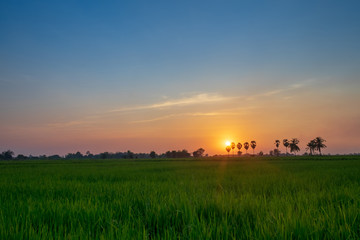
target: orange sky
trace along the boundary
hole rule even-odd
[[[135,152],[149,152],[153,150],[160,153],[170,150],[177,150],[186,149],[192,152],[202,146],[209,155],[220,154],[225,154],[225,141],[245,142],[253,140],[257,141],[256,152],[262,151],[266,153],[274,147],[274,140],[297,137],[300,141],[301,154],[304,150],[307,141],[317,136],[326,138],[328,147],[324,153],[345,153],[349,151],[356,151],[360,145],[358,134],[360,130],[359,125],[359,111],[355,109],[355,102],[360,102],[356,90],[348,89],[347,94],[343,94],[336,85],[323,87],[320,80],[305,81],[280,89],[270,89],[265,92],[252,93],[240,95],[227,95],[216,93],[193,93],[177,98],[168,97],[152,103],[122,106],[121,108],[84,113],[80,117],[65,121],[55,121],[55,119],[45,125],[35,124],[23,127],[19,126],[3,129],[4,134],[8,137],[5,146],[15,150],[19,149],[26,153],[64,154],[71,152],[80,151],[84,153],[88,150],[94,153],[106,151],[114,152],[131,150]]]
[[[0,1],[0,152],[9,149],[18,154],[65,154],[76,151],[97,153],[107,151],[158,152],[186,149],[191,152],[201,147],[209,154],[226,154],[224,144],[226,140],[240,142],[256,140],[257,144],[256,152],[262,151],[266,153],[273,149],[275,140],[298,138],[302,154],[307,142],[318,136],[326,138],[328,147],[323,153],[347,153],[360,152],[360,52],[359,3],[355,1],[327,1],[325,7],[323,2],[311,1],[234,1],[226,3],[222,1],[126,1],[108,2],[98,1],[91,4],[81,2],[41,1]]]

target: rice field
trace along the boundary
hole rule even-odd
[[[360,156],[325,156],[324,157],[238,158],[168,159],[142,160],[60,160],[18,161],[0,162],[0,239],[360,239]]]

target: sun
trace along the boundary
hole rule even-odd
[[[225,142],[226,146],[230,146],[231,145],[230,141],[227,141]]]

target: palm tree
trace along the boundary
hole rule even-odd
[[[316,137],[313,141],[314,141],[315,149],[317,149],[319,151],[320,155],[322,155],[321,150],[321,148],[326,148],[327,146],[323,143],[327,141],[326,140],[320,137]]]
[[[253,156],[254,154],[254,150],[256,147],[256,141],[252,140],[254,141],[251,141],[251,147],[253,150]]]
[[[237,145],[238,150],[239,149],[238,153],[240,154],[240,149],[242,148],[242,144],[239,142]]]
[[[229,153],[231,149],[231,146],[226,146],[226,151],[228,152],[228,156],[229,158]]]
[[[280,144],[280,140],[275,140],[275,144],[277,149],[278,149]]]
[[[289,148],[289,143],[288,139],[283,139],[283,145],[285,146],[286,150],[286,156],[288,154],[287,151],[288,146]]]
[[[296,156],[296,152],[300,151],[300,149],[297,144],[299,143],[299,140],[296,138],[292,138],[294,139],[290,140],[289,144],[290,148],[290,152],[294,152]]]
[[[231,148],[233,152],[233,158],[234,156],[234,151],[236,144],[235,146],[235,142],[231,142]]]
[[[315,140],[311,140],[307,145],[306,151],[307,150],[311,151],[310,152],[310,155],[313,155],[314,151],[315,153],[316,145]]]
[[[245,142],[244,145],[245,151],[246,149],[246,153],[247,155],[247,151],[249,147],[249,143],[247,142]]]

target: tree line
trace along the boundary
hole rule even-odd
[[[327,141],[321,137],[317,137],[313,139],[308,142],[306,149],[306,154],[308,150],[309,151],[309,155],[313,155],[317,152],[319,152],[319,155],[322,155],[321,149],[328,147],[324,144]],[[257,145],[256,141],[252,140],[249,144],[249,142],[244,142],[243,144],[239,142],[236,145],[235,142],[231,142],[230,145],[226,146],[225,150],[228,152],[228,156],[230,156],[230,152],[232,149],[233,155],[234,156],[235,156],[234,151],[235,147],[237,147],[239,157],[242,153],[241,150],[243,146],[247,155],[247,150],[248,150],[250,146],[253,150],[253,155],[255,155],[255,149]],[[288,148],[290,151],[290,153],[294,153],[296,156],[296,153],[300,151],[300,147],[297,145],[301,142],[296,138],[293,138],[289,140],[287,139],[283,139],[282,143],[285,148],[286,154],[287,156],[288,154]],[[281,141],[277,139],[274,144],[275,144],[276,148],[274,150],[270,150],[269,155],[274,156],[272,155],[279,156],[280,156],[281,152],[279,148]],[[264,154],[261,150],[259,153],[260,157]]]
[[[159,155],[153,151],[149,153],[135,153],[129,150],[125,152],[119,152],[113,153],[109,152],[105,152],[97,154],[93,154],[88,151],[84,154],[80,153],[79,151],[75,153],[68,153],[63,157],[59,155],[54,155],[48,156],[44,155],[36,156],[27,156],[20,154],[14,157],[14,152],[10,150],[4,151],[0,154],[0,160],[10,160],[15,159],[19,160],[30,159],[135,159],[139,158],[143,159],[152,158],[178,158],[199,157],[208,156],[204,154],[206,149],[200,148],[190,153],[185,149],[168,151]],[[247,154],[248,149],[251,147],[253,151],[253,155],[255,155],[255,149],[257,145],[256,140],[249,141],[251,142],[237,143],[233,142],[225,148],[229,157],[231,149],[234,157],[235,156],[234,151],[236,147],[238,150],[237,156],[242,155],[241,149],[244,148]],[[305,150],[309,151],[309,155],[317,154],[322,155],[322,149],[327,147],[325,144],[326,140],[321,137],[316,137],[308,142]],[[298,145],[300,141],[296,137],[291,139],[283,139],[282,143],[285,148],[286,154],[287,156],[289,151],[295,154],[301,150]],[[280,156],[281,152],[279,149],[281,141],[277,139],[274,143],[276,147],[275,149],[270,151],[268,155],[275,156]],[[259,152],[259,156],[263,156],[263,152]]]
[[[241,144],[239,141],[236,145],[235,142],[231,142],[230,145],[226,146],[225,150],[228,152],[228,157],[231,150],[233,151],[233,155],[234,157],[234,153],[235,145],[238,149],[238,155],[240,155],[243,153],[240,151],[243,146],[246,151],[246,155],[249,148],[250,146],[253,150],[253,155],[256,153],[254,152],[257,145],[256,141],[254,141],[254,140],[250,142],[250,145],[248,142],[244,142],[244,144]]]
[[[321,149],[328,147],[325,145],[326,140],[321,137],[316,137],[308,142],[305,149],[306,153],[304,154],[308,154],[307,151],[309,151],[309,155],[313,155],[318,151],[320,156],[321,155],[322,155]],[[285,139],[283,139],[282,143],[285,148],[286,152],[286,156],[288,153],[288,148],[290,149],[290,153],[294,153],[296,156],[296,153],[300,151],[300,149],[298,145],[300,141],[296,138],[292,138],[291,140]],[[281,152],[280,152],[279,148],[280,144],[280,140],[275,140],[275,144],[276,148],[275,149],[270,151],[270,155],[274,155],[279,156]]]
[[[182,150],[176,150],[168,151],[161,154],[157,154],[154,150],[149,153],[135,153],[129,150],[125,152],[119,152],[113,153],[109,152],[105,152],[97,154],[93,154],[88,150],[84,155],[80,152],[66,154],[64,157],[59,155],[52,155],[48,156],[44,155],[36,156],[31,156],[33,155],[26,156],[22,154],[17,155],[17,157],[14,157],[14,152],[10,150],[4,151],[0,154],[0,160],[24,160],[29,159],[33,160],[40,159],[51,159],[49,160],[56,159],[137,159],[160,158],[187,158],[192,156],[195,157],[203,157],[206,149],[200,148],[191,153],[184,149]]]

